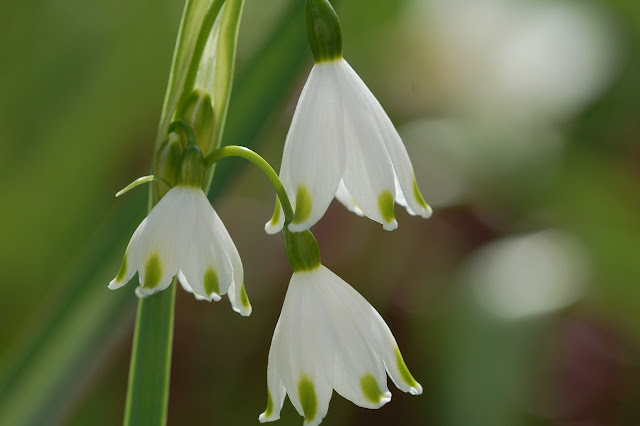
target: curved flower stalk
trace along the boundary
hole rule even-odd
[[[387,231],[398,228],[394,212],[394,202],[404,206],[410,214],[429,218],[433,212],[420,193],[408,153],[395,127],[378,101],[358,75],[342,57],[342,40],[339,20],[327,0],[306,0],[307,22],[310,43],[314,54],[315,64],[301,93],[285,143],[280,173],[280,177],[295,208],[295,214],[289,228],[293,233],[308,229],[322,217],[334,197],[353,212],[382,224]],[[279,232],[284,224],[283,214],[277,207],[274,216],[264,227],[269,234]]]
[[[243,282],[243,266],[238,252],[223,223],[209,202],[201,187],[204,176],[204,160],[199,149],[195,145],[187,147],[183,154],[177,178],[178,184],[169,190],[137,228],[128,245],[120,271],[109,285],[110,290],[124,286],[138,271],[140,286],[135,290],[138,297],[145,297],[166,289],[171,284],[173,277],[177,275],[182,287],[200,300],[219,301],[222,295],[227,294],[234,310],[246,316],[250,314],[252,309]]]
[[[359,406],[374,409],[386,404],[391,398],[386,379],[387,373],[400,390],[416,395],[422,394],[422,387],[413,377],[406,366],[393,335],[380,314],[354,289],[339,277],[321,264],[315,240],[309,231],[298,234],[297,241],[291,242],[292,234],[284,230],[285,247],[294,271],[274,333],[269,353],[267,374],[268,394],[266,410],[258,417],[261,422],[277,420],[287,394],[306,425],[318,425],[325,416],[333,390]]]

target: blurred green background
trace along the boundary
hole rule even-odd
[[[636,0],[582,1],[498,0],[348,0],[337,6],[343,24],[345,56],[385,107],[403,137],[424,194],[436,212],[426,221],[396,209],[400,229],[388,234],[375,222],[357,217],[335,203],[315,229],[326,265],[362,293],[381,313],[394,332],[409,366],[426,391],[416,398],[390,387],[394,400],[376,412],[359,408],[334,393],[326,425],[638,425],[640,418],[640,4]],[[146,190],[137,190],[116,201],[115,192],[148,170],[183,1],[176,0],[91,1],[61,0],[6,3],[0,30],[0,171],[0,259],[4,278],[0,290],[0,425],[114,425],[122,419],[136,299],[131,290],[108,291],[106,285],[116,272],[127,240],[145,213]],[[169,425],[254,425],[266,402],[266,369],[269,344],[291,273],[278,237],[265,235],[263,225],[272,213],[274,194],[259,171],[231,160],[215,174],[212,199],[243,257],[247,289],[255,311],[247,320],[232,312],[226,301],[208,304],[178,290],[169,412]],[[229,118],[223,142],[252,146],[278,169],[284,139],[299,92],[313,61],[306,42],[301,0],[246,0]],[[279,425],[300,424],[302,420],[287,401]]]

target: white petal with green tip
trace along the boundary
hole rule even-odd
[[[403,142],[393,124],[381,105],[366,85],[346,61],[341,62],[348,80],[364,98],[369,106],[374,119],[381,134],[388,153],[392,162],[395,174],[399,183],[404,199],[413,212],[425,218],[431,217],[432,211],[431,209],[424,201],[418,189],[416,182],[412,164]]]
[[[243,268],[238,252],[223,224],[201,189],[184,186],[175,186],[163,197],[137,228],[128,245],[120,272],[109,285],[110,290],[124,286],[138,271],[141,286],[136,289],[136,294],[140,297],[146,297],[167,288],[176,274],[183,288],[194,295],[197,300],[219,300],[221,296],[228,292],[232,307],[243,315],[250,315],[251,309],[243,283]]]
[[[400,389],[416,394],[423,390],[409,374],[403,361],[401,365],[397,362],[397,346],[392,334],[376,310],[358,293],[339,277],[322,265],[313,271],[296,273],[292,277],[274,334],[269,353],[267,378],[268,392],[267,409],[259,417],[261,422],[277,420],[286,394],[299,414],[305,418],[305,425],[318,425],[326,414],[333,389],[359,406],[377,409],[392,399],[386,384],[386,371],[390,374]],[[394,366],[388,366],[387,352],[390,348],[393,355]]]
[[[296,211],[289,229],[294,232],[306,230],[318,221],[323,215],[334,197],[346,163],[343,119],[343,103],[341,89],[338,79],[337,70],[331,63],[314,65],[299,99],[287,137],[281,170],[281,177]],[[302,200],[298,199],[301,194],[306,196]]]

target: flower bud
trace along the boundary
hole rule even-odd
[[[340,22],[332,6],[328,0],[306,0],[306,17],[308,38],[315,61],[317,63],[334,61],[342,58],[343,51],[342,44],[342,34]]]
[[[206,91],[197,88],[192,91],[187,100],[181,115],[181,119],[193,129],[197,142],[202,151],[206,153],[213,151],[215,134],[214,111],[210,95]]]
[[[173,186],[176,184],[176,176],[179,167],[183,149],[186,147],[186,140],[179,135],[181,134],[174,132],[170,132],[158,151],[155,160],[153,171],[154,175],[163,179]],[[154,191],[156,195],[156,199],[160,199],[166,194],[169,189],[165,184],[156,180],[153,184]]]
[[[308,230],[301,232],[290,232],[285,225],[283,232],[283,241],[286,255],[295,273],[296,272],[312,271],[319,267],[321,263],[320,252],[317,242],[313,234]]]
[[[204,159],[201,151],[197,145],[189,145],[184,151],[182,155],[176,179],[178,185],[189,186],[201,188],[204,181],[205,169]]]

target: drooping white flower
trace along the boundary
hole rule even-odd
[[[165,289],[171,284],[173,277],[177,275],[184,289],[194,294],[197,299],[220,301],[220,296],[228,293],[233,309],[245,316],[251,314],[251,307],[243,284],[243,268],[239,254],[223,223],[200,188],[187,185],[176,185],[164,196],[137,228],[128,245],[120,271],[109,285],[110,290],[122,287],[138,272],[140,285],[136,290],[138,297],[145,297]]]
[[[429,218],[432,212],[419,191],[411,162],[405,147],[395,127],[378,101],[361,79],[343,58],[315,64],[301,93],[285,143],[280,177],[295,208],[295,217],[289,227],[293,233],[308,229],[322,217],[334,197],[352,211],[380,223],[388,230],[398,228],[394,213],[394,201],[405,207],[410,214]],[[278,210],[273,219],[264,226],[268,233],[280,232],[284,223],[284,215]]]
[[[387,387],[387,373],[399,389],[417,396],[422,393],[422,387],[412,376],[406,366],[393,335],[380,314],[353,288],[324,266],[319,265],[313,269],[293,273],[280,316],[275,328],[268,359],[268,396],[267,409],[258,417],[261,422],[278,420],[287,393],[297,412],[305,418],[304,425],[318,425],[325,416],[333,390],[361,407],[378,408],[391,400],[391,394]]]

